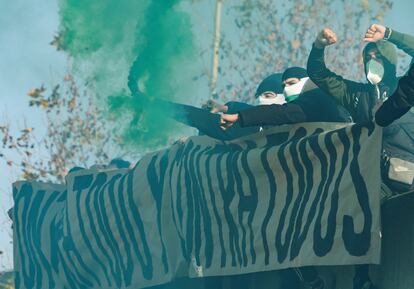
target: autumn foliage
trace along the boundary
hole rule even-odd
[[[337,73],[356,80],[363,79],[361,54],[363,33],[370,23],[382,21],[386,12],[392,8],[392,1],[381,0],[341,1],[318,0],[298,1],[260,1],[246,0],[239,2],[224,2],[224,11],[222,17],[222,40],[220,48],[220,62],[217,92],[214,98],[221,102],[232,100],[252,102],[255,88],[261,79],[270,73],[281,72],[288,66],[305,66],[309,51],[317,33],[321,28],[328,26],[336,30],[340,42],[328,50],[327,63]],[[36,127],[28,126],[13,134],[9,124],[0,125],[0,133],[1,143],[0,158],[6,165],[18,168],[22,173],[21,178],[25,179],[62,182],[69,169],[75,166],[87,167],[96,163],[107,164],[112,158],[119,157],[131,158],[140,154],[125,147],[116,126],[102,105],[97,105],[97,98],[93,88],[93,80],[77,80],[69,73],[61,82],[49,90],[42,86],[28,90],[28,105],[43,111],[46,117],[46,135],[38,140],[36,136]],[[59,50],[66,52],[61,35],[56,35],[51,44]],[[193,76],[193,81],[200,81],[200,85],[206,85],[208,75],[205,71]],[[208,57],[203,47],[200,57]]]

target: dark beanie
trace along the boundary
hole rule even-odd
[[[286,79],[293,78],[298,78],[300,79],[308,76],[306,69],[299,67],[290,67],[285,70],[282,76],[282,81],[285,81]]]
[[[283,93],[283,88],[281,84],[282,80],[282,74],[280,73],[275,73],[268,76],[258,85],[255,96],[256,98],[263,93],[269,91],[273,92],[277,94],[279,93]]]

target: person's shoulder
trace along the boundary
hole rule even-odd
[[[310,90],[301,94],[299,98],[295,101],[312,101],[325,100],[323,99],[330,100],[334,98],[320,88],[316,88],[311,90]]]

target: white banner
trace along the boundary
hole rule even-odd
[[[232,142],[223,142],[202,136],[189,138],[185,143],[177,143],[168,149],[144,156],[132,169],[83,170],[68,175],[66,187],[38,183],[18,182],[14,188],[15,207],[14,211],[16,288],[140,288],[161,284],[182,276],[194,277],[239,274],[310,265],[344,265],[364,263],[380,263],[380,229],[379,214],[381,130],[372,124],[346,126],[335,124],[314,123],[277,127]]]

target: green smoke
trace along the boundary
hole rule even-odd
[[[142,146],[165,144],[174,129],[174,122],[166,118],[163,109],[151,103],[153,99],[178,100],[189,93],[192,65],[194,56],[191,24],[189,15],[181,10],[180,4],[181,0],[152,1],[120,0],[99,1],[93,0],[61,0],[60,10],[61,20],[61,34],[63,47],[72,57],[78,76],[92,78],[97,96],[108,101],[101,102],[109,105],[110,112],[116,115],[126,141]]]

